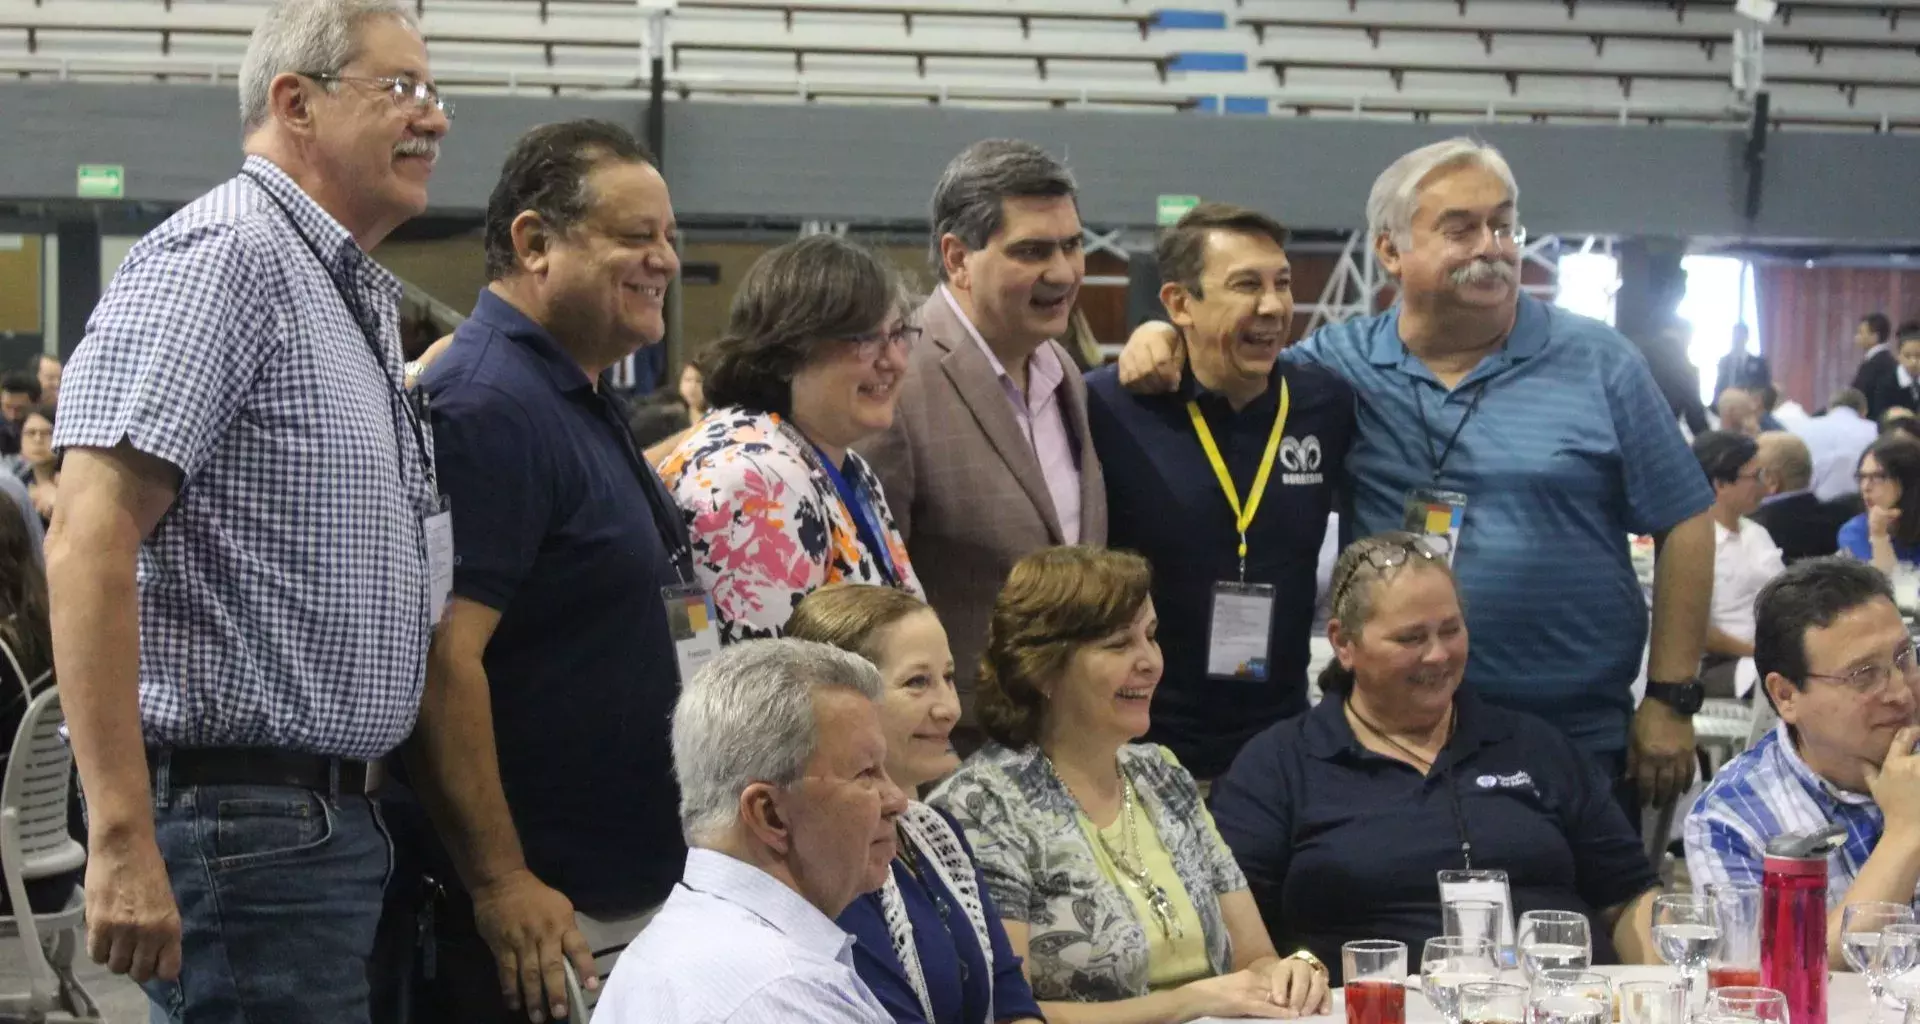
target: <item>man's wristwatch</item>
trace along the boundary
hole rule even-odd
[[[1678,713],[1689,716],[1698,712],[1704,704],[1705,696],[1704,687],[1697,678],[1681,682],[1669,683],[1649,681],[1646,688],[1646,697],[1666,704]]]

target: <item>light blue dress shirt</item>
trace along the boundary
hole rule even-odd
[[[759,869],[713,850],[689,849],[684,876],[653,921],[622,954],[592,1015],[597,1024],[850,1024],[893,1024],[890,1016],[854,970],[853,937],[790,888]]]

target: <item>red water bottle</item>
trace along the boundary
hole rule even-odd
[[[1816,833],[1783,835],[1768,844],[1764,858],[1761,985],[1785,993],[1791,1024],[1826,1024],[1828,963],[1827,915],[1828,855],[1844,835],[1844,829],[1837,826]]]

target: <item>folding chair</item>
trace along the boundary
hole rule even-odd
[[[0,868],[13,909],[10,917],[0,918],[0,937],[19,936],[31,987],[26,994],[0,995],[0,1017],[61,1024],[102,1024],[101,1012],[72,972],[84,924],[84,893],[77,888],[65,908],[51,913],[33,913],[27,898],[26,882],[74,871],[86,864],[86,849],[68,834],[68,811],[71,753],[59,732],[63,721],[57,688],[51,686],[31,699],[15,736],[0,793]],[[0,650],[19,680],[27,678],[12,650],[0,639]]]

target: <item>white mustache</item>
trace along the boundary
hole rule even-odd
[[[412,136],[395,146],[395,156],[414,156],[425,157],[436,164],[439,156],[439,142],[437,138],[422,136]]]
[[[1518,275],[1513,265],[1507,262],[1490,260],[1476,260],[1453,272],[1450,278],[1451,283],[1456,286],[1465,286],[1482,284],[1496,281],[1511,285],[1516,283]]]

